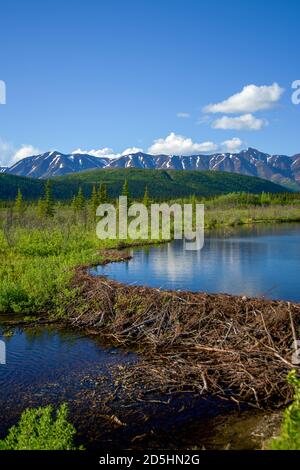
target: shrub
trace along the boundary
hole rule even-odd
[[[55,414],[52,406],[40,407],[36,409],[28,409],[23,412],[17,425],[13,426],[10,430],[6,438],[0,441],[0,450],[76,450],[73,440],[76,431],[72,424],[67,421],[68,410],[66,404],[62,404]],[[81,450],[82,448],[77,449]]]
[[[292,403],[284,412],[284,417],[283,422],[281,428],[281,432],[279,436],[270,442],[270,449],[275,450],[300,450],[300,380],[297,376],[296,370],[292,370],[288,376],[288,382],[293,386],[294,390],[294,399]]]

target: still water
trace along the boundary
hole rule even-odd
[[[9,328],[4,317],[0,319],[0,340],[4,341],[6,346],[6,364],[0,364],[0,438],[6,435],[8,428],[16,422],[24,409],[51,404],[55,407],[64,402],[68,403],[72,421],[76,426],[79,433],[79,440],[86,445],[94,441],[99,442],[98,428],[100,433],[99,415],[103,414],[103,404],[114,388],[113,373],[118,368],[132,363],[137,360],[135,354],[105,346],[95,338],[90,338],[75,332],[53,326],[45,327]]]
[[[126,283],[168,289],[199,291],[214,293],[219,292],[300,302],[300,224],[281,224],[277,225],[235,229],[230,233],[217,233],[206,236],[204,248],[200,251],[185,251],[183,242],[179,240],[166,244],[130,250],[134,259],[127,262],[109,264],[92,270],[93,274],[106,275],[115,280]]]

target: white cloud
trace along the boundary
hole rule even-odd
[[[12,161],[12,163],[15,163],[20,160],[27,157],[40,154],[41,153],[39,149],[31,145],[24,145],[19,149],[17,150],[13,156]]]
[[[31,145],[22,145],[18,150],[10,143],[4,141],[0,139],[0,166],[10,166],[22,159],[29,156],[36,155],[40,153],[39,149]]]
[[[9,143],[5,142],[1,139],[0,140],[0,167],[3,166],[7,166],[9,163],[12,157],[14,150],[13,146]]]
[[[203,111],[207,113],[250,113],[271,108],[281,97],[284,91],[277,83],[274,83],[270,86],[257,86],[252,84],[244,87],[242,91],[233,95],[224,101],[206,106]]]
[[[232,139],[224,141],[221,145],[222,149],[226,152],[234,153],[235,152],[239,152],[243,143],[241,139],[237,138],[232,138]]]
[[[179,112],[175,115],[179,118],[189,118],[190,116],[190,114],[186,112]]]
[[[114,155],[113,149],[105,147],[107,148],[97,149],[99,150],[94,149],[90,150],[83,150],[79,148],[73,151],[72,154],[88,154],[97,157],[106,157],[110,155]]]
[[[156,155],[163,154],[190,155],[201,152],[209,152],[213,151],[217,149],[217,145],[210,141],[206,142],[199,143],[195,143],[189,138],[180,135],[176,135],[173,131],[165,138],[156,139],[153,144],[148,148],[148,153]]]
[[[141,152],[143,152],[143,149],[141,148],[135,147],[131,147],[126,149],[122,152],[121,156],[122,155],[126,155],[133,154]]]
[[[120,153],[116,153],[110,148],[106,147],[101,149],[83,150],[79,148],[73,151],[72,154],[86,154],[101,158],[102,157],[109,158],[114,159],[112,158],[117,158],[124,155],[135,154],[133,153],[143,152],[142,148],[135,147],[131,147],[124,150],[124,151]]]
[[[240,116],[236,117],[223,116],[212,123],[212,127],[216,129],[221,129],[250,130],[260,130],[269,123],[265,120],[256,118],[253,114],[245,114]]]

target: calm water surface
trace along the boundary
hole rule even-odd
[[[69,331],[55,327],[31,327],[24,329],[15,328],[11,329],[1,324],[0,317],[0,339],[6,343],[6,364],[0,364],[0,438],[5,435],[9,427],[17,421],[22,411],[26,408],[53,404],[55,407],[65,402],[69,404],[72,420],[76,425],[83,443],[99,439],[96,431],[99,426],[99,414],[103,413],[103,404],[108,395],[114,390],[113,374],[116,369],[136,361],[137,357],[133,354],[113,348],[104,347],[100,342],[95,339],[83,336],[75,332]]]
[[[211,416],[219,413],[218,403],[208,401],[189,407],[178,415],[178,406],[164,404],[167,400],[145,403],[133,403],[116,390],[113,376],[115,371],[138,360],[137,355],[124,351],[105,347],[99,340],[54,327],[38,327],[22,329],[2,326],[0,317],[0,339],[5,341],[7,350],[7,364],[0,366],[0,438],[6,434],[9,427],[16,422],[24,408],[68,402],[72,421],[78,430],[78,441],[90,448],[131,447],[136,436],[147,434],[145,442],[140,444],[144,448],[161,446],[163,441],[167,447],[201,445],[223,448],[230,437],[224,437],[224,429],[218,430],[218,424],[212,425]],[[300,225],[286,225],[238,229],[230,234],[216,234],[206,237],[204,250],[197,252],[184,251],[182,242],[178,241],[163,245],[132,250],[133,259],[128,262],[111,264],[95,269],[93,274],[104,274],[123,282],[172,289],[232,293],[300,301]],[[131,419],[131,425],[109,430],[105,416],[116,415],[126,423]],[[235,449],[249,441],[249,436],[242,440],[238,431],[233,432],[238,436]],[[188,431],[189,422],[200,431],[198,437]],[[181,430],[174,441],[172,427],[176,431]],[[145,406],[150,417],[145,425]],[[240,416],[232,420],[240,427]],[[186,443],[185,436],[194,435]],[[215,436],[220,439],[220,443],[215,441]]]
[[[206,236],[204,248],[200,251],[185,251],[183,241],[174,241],[170,243],[153,247],[134,249],[130,251],[134,258],[127,262],[109,264],[105,266],[100,266],[93,270],[93,274],[104,274],[113,279],[131,284],[143,285],[168,289],[202,291],[213,293],[222,292],[233,294],[289,300],[299,302],[300,298],[300,224],[283,224],[271,226],[235,229],[231,234],[218,233]]]

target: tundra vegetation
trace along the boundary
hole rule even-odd
[[[76,447],[74,443],[74,438],[76,431],[72,424],[68,422],[68,410],[66,404],[62,404],[58,410],[54,411],[51,405],[34,409],[26,409],[22,414],[18,423],[10,428],[7,437],[0,441],[0,450],[82,450],[82,447]]]
[[[93,187],[90,198],[86,198],[81,186],[70,201],[61,201],[53,200],[51,182],[46,182],[44,196],[36,201],[32,202],[25,201],[20,189],[14,201],[2,201],[0,211],[0,312],[11,312],[28,314],[53,313],[63,313],[64,303],[77,293],[68,287],[73,275],[73,268],[79,265],[101,263],[104,250],[129,246],[132,240],[98,240],[96,233],[96,224],[95,209],[99,204],[109,202],[117,204],[116,200],[108,197],[109,191],[104,183]],[[170,204],[175,203],[205,203],[205,228],[232,227],[243,224],[266,223],[296,221],[300,221],[300,195],[293,193],[263,194],[234,193],[206,199],[193,196],[183,199],[169,200]],[[148,206],[154,199],[146,186],[140,202],[144,202]],[[120,194],[126,195],[133,201],[127,180],[125,180]],[[141,244],[145,244],[145,240],[140,240]]]
[[[192,299],[192,305],[201,304],[207,309],[210,304],[219,325],[213,330],[218,334],[217,343],[230,345],[230,354],[235,355],[234,368],[231,355],[213,349],[209,321],[203,328],[199,344],[199,318],[193,315],[187,316],[189,297],[180,300],[169,293],[163,293],[155,300],[150,295],[131,295],[121,289],[118,293],[115,311],[121,312],[114,323],[110,320],[104,323],[104,332],[118,338],[120,343],[129,344],[140,338],[149,354],[130,375],[135,384],[139,377],[160,381],[171,388],[195,380],[195,386],[204,390],[208,387],[218,389],[225,376],[220,369],[227,370],[237,391],[237,399],[241,396],[257,405],[262,401],[279,397],[282,403],[290,399],[290,388],[284,385],[284,378],[290,367],[285,358],[285,352],[289,346],[291,309],[287,303],[250,302],[237,299],[234,303],[229,296],[220,296],[216,299],[208,297]],[[44,187],[44,196],[34,201],[26,201],[20,188],[13,201],[2,201],[0,211],[0,313],[21,313],[31,321],[47,314],[57,317],[69,316],[74,326],[83,326],[87,309],[93,315],[93,305],[107,302],[112,288],[108,285],[105,299],[101,297],[94,299],[93,282],[84,271],[78,271],[78,266],[88,266],[113,259],[113,249],[122,248],[132,245],[132,240],[99,240],[96,235],[96,222],[95,209],[100,203],[113,202],[117,207],[117,201],[111,197],[109,189],[103,182],[99,185],[94,185],[88,199],[82,187],[78,188],[76,194],[68,200],[58,200],[53,198],[52,183],[47,182]],[[205,204],[205,228],[228,230],[232,227],[244,224],[286,222],[300,221],[300,193],[268,193],[254,194],[241,192],[207,197],[193,195],[179,199],[170,199],[170,203]],[[281,437],[270,445],[274,448],[294,448],[299,445],[298,438],[299,398],[296,393],[294,402],[286,412]],[[53,409],[29,411],[1,444],[2,448],[22,448],[22,430],[35,425],[36,420],[43,421],[44,412],[50,426],[53,418]],[[132,201],[144,202],[147,207],[156,199],[146,185],[139,200],[131,194],[129,182],[125,180],[119,194],[125,195]],[[198,366],[195,355],[200,353],[202,364],[208,352],[216,361],[213,374],[208,376]],[[249,312],[248,307],[259,314],[253,316],[253,328],[250,335],[245,313]],[[153,310],[144,308],[143,302],[150,299],[153,307],[160,306],[156,316],[148,319]],[[285,333],[285,342],[280,344],[280,350],[272,350],[280,335],[281,326]],[[242,346],[250,351],[247,356],[241,348],[241,340],[234,333],[239,330],[243,332],[245,339]],[[73,448],[71,427],[63,444],[68,448]],[[229,329],[228,322],[237,307],[236,326]],[[244,389],[239,393],[241,370],[245,373]],[[298,329],[299,316],[295,305],[292,312]],[[195,339],[193,344],[189,343],[186,334],[182,342],[182,331],[189,328],[189,341]],[[146,327],[140,325],[141,319],[147,309]],[[66,419],[66,409],[62,408],[57,416]],[[47,443],[37,444],[39,437],[32,445],[44,449]],[[275,308],[277,314],[273,317],[264,315]],[[76,272],[78,281],[84,281],[84,288],[75,282]],[[177,324],[170,324],[172,310]],[[290,383],[296,384],[297,378],[290,376]],[[93,327],[93,321],[89,316],[88,321]],[[148,345],[149,338],[156,342]],[[292,443],[290,434],[295,437]],[[80,317],[82,325],[76,320]]]

